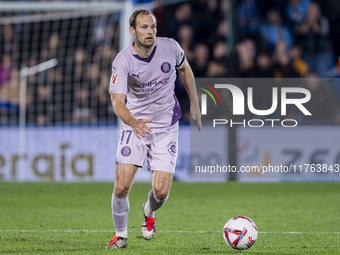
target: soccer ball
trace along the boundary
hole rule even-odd
[[[236,216],[228,221],[225,225],[223,231],[223,237],[226,243],[231,247],[238,250],[242,250],[250,248],[255,242],[257,238],[258,232],[257,228],[254,222],[250,218],[243,216]]]

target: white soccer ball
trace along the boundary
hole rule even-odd
[[[255,242],[257,240],[258,232],[257,228],[254,222],[250,218],[243,216],[236,216],[229,220],[225,225],[223,231],[223,237],[226,243],[231,247],[238,250],[242,250],[250,248]]]

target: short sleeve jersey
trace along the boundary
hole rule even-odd
[[[150,127],[167,127],[173,125],[180,119],[181,115],[180,106],[174,92],[176,76],[176,69],[182,68],[185,58],[184,51],[175,40],[167,38],[162,38],[156,37],[154,49],[148,58],[142,58],[136,54],[132,44],[121,51],[114,60],[112,66],[112,73],[109,90],[110,94],[118,93],[126,95],[126,107],[136,119],[151,119],[153,122],[146,124]]]

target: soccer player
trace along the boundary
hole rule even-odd
[[[143,165],[146,157],[148,162],[148,169],[152,171],[152,188],[149,193],[147,201],[143,205],[142,234],[145,240],[151,240],[156,230],[155,211],[163,205],[168,198],[174,174],[177,157],[178,135],[178,121],[181,116],[180,106],[174,92],[176,73],[176,69],[178,70],[189,96],[191,104],[191,116],[197,121],[198,129],[202,129],[201,120],[195,83],[193,74],[182,49],[177,42],[172,39],[156,37],[156,19],[152,12],[143,9],[135,11],[131,16],[129,31],[134,38],[134,42],[119,53],[113,61],[109,92],[110,92],[114,112],[123,122],[120,139],[117,149],[116,160],[116,173],[112,198],[112,213],[116,236],[108,243],[107,248],[126,248],[128,235],[127,229],[128,215],[130,210],[128,197],[137,169]]]

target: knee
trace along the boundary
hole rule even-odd
[[[114,190],[114,195],[118,198],[122,198],[126,197],[129,193],[130,189],[130,186],[126,184],[121,184],[119,183],[115,185]]]
[[[166,199],[168,195],[169,191],[166,189],[162,187],[154,187],[153,190],[154,197],[159,200],[161,200],[161,201]]]

